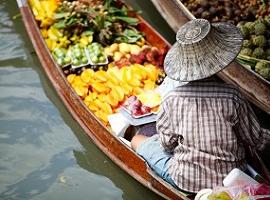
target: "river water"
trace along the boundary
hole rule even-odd
[[[0,0],[0,127],[0,200],[7,200],[87,200],[111,200],[126,199],[130,200],[147,199],[161,199],[159,197],[130,177],[113,163],[96,147],[70,115],[57,95],[44,73],[23,25],[21,17],[13,19],[19,12],[17,5],[15,0]],[[174,34],[160,17],[149,1],[129,1],[137,9],[145,10],[142,15],[169,39],[174,41]]]

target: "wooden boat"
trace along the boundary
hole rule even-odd
[[[53,85],[59,96],[62,100],[71,114],[84,130],[85,132],[93,141],[109,158],[130,175],[146,187],[147,187],[165,199],[190,199],[194,198],[177,190],[153,173],[143,159],[141,158],[130,148],[99,121],[96,117],[86,106],[78,95],[77,95],[68,82],[61,68],[55,62],[41,35],[40,31],[33,15],[31,9],[26,0],[17,0],[23,19],[27,31],[46,74]],[[145,33],[146,39],[149,43],[154,45],[159,48],[169,47],[170,45],[146,22],[140,17],[141,22],[138,26],[139,30]]]
[[[270,82],[260,76],[251,70],[235,62],[234,62],[217,74],[221,78],[226,82],[239,86],[241,90],[250,101],[263,110],[269,114],[270,114]],[[175,32],[185,23],[190,20],[195,18],[193,14],[182,4],[180,0],[169,0],[165,1],[161,0],[151,0],[157,9],[171,27]]]
[[[17,0],[23,19],[25,26],[41,63],[49,79],[53,85],[59,96],[62,100],[71,114],[84,130],[85,132],[104,153],[121,168],[145,186],[166,199],[188,199],[185,194],[181,193],[160,178],[153,174],[143,159],[142,159],[130,148],[126,145],[116,136],[111,133],[96,117],[85,105],[80,98],[71,87],[66,78],[62,70],[55,62],[41,35],[31,9],[26,0]],[[142,19],[138,28],[144,32],[148,41],[155,44],[159,49],[170,45],[163,39],[163,38]]]

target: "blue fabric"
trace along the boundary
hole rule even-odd
[[[166,181],[175,187],[177,187],[168,172],[168,162],[170,159],[172,155],[164,151],[163,147],[161,145],[159,138],[157,134],[153,136],[148,138],[144,141],[138,146],[136,151],[140,156],[144,158],[152,169],[161,177]]]

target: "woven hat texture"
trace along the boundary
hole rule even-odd
[[[167,54],[164,61],[164,70],[169,77],[175,80],[186,82],[206,78],[222,70],[232,62],[241,50],[243,39],[241,32],[237,27],[229,23],[214,23],[210,24],[210,22],[204,19],[194,19],[183,25],[178,31],[176,35],[176,41]]]

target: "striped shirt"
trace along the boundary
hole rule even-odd
[[[270,131],[261,128],[254,113],[249,105],[235,87],[223,83],[211,82],[192,82],[184,86],[179,87],[170,92],[163,101],[161,107],[157,120],[157,130],[159,134],[162,145],[166,151],[174,153],[169,162],[169,173],[179,188],[191,192],[197,192],[204,188],[211,188],[222,185],[222,181],[229,172],[234,168],[244,169],[246,165],[245,156],[244,144],[248,144],[254,148],[258,148],[265,143],[270,141]]]

